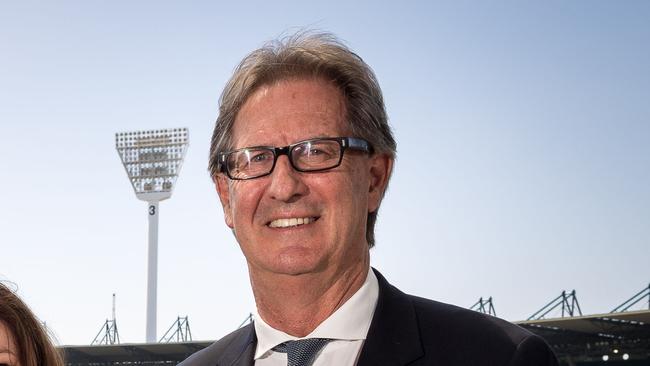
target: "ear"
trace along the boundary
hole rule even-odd
[[[215,185],[219,198],[221,202],[224,213],[224,218],[227,226],[229,226],[232,230],[233,226],[233,217],[231,207],[230,198],[229,183],[228,178],[222,174],[218,174],[213,177],[213,181]]]
[[[380,204],[389,181],[392,171],[394,159],[386,154],[376,154],[370,158],[370,169],[369,171],[370,175],[368,203],[368,212],[374,212],[378,210]]]

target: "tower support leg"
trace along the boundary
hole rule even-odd
[[[157,270],[158,248],[158,230],[159,206],[158,202],[148,202],[148,222],[149,226],[148,241],[148,258],[147,281],[147,301],[146,324],[146,343],[156,343],[157,303]]]

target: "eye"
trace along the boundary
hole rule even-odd
[[[263,162],[269,159],[268,154],[264,153],[265,152],[261,152],[253,155],[250,159],[251,162]]]
[[[266,155],[262,154],[256,154],[258,155],[254,155],[251,159],[251,161],[262,161],[266,160]]]
[[[325,153],[326,152],[317,147],[311,147],[309,151],[309,155],[320,155]]]
[[[308,157],[317,157],[325,155],[330,155],[330,151],[328,151],[327,147],[320,146],[315,144],[312,144],[308,146],[297,146],[293,152],[295,156]]]

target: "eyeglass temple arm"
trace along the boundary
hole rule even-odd
[[[218,156],[218,165],[217,167],[220,172],[225,173],[226,173],[226,155],[222,153],[219,153]]]
[[[350,138],[343,139],[344,147],[353,149],[360,150],[370,153],[374,152],[373,151],[373,150],[369,143],[364,140],[350,137]]]

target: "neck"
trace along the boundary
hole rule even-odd
[[[258,312],[265,322],[274,328],[296,337],[303,337],[309,334],[359,290],[365,281],[368,273],[369,255],[354,267],[337,271],[328,271],[298,275],[272,274],[259,275],[249,268],[252,286]]]

